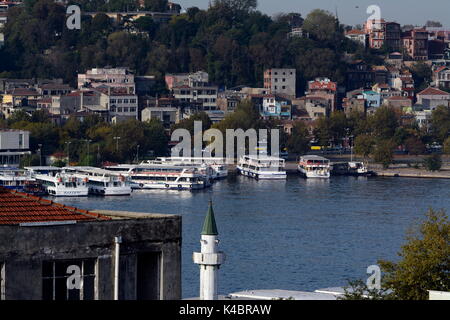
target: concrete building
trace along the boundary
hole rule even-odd
[[[77,80],[78,89],[87,88],[108,87],[113,88],[124,89],[129,94],[134,94],[136,91],[135,85],[134,76],[127,68],[94,68],[90,70],[87,70],[85,74],[78,74],[78,82]]]
[[[264,73],[264,88],[268,90],[272,94],[284,94],[294,98],[296,97],[296,69],[267,69]]]
[[[439,106],[443,106],[450,107],[450,93],[432,87],[428,87],[428,88],[424,90],[417,94],[417,104],[421,105],[426,109],[433,110]]]
[[[419,61],[420,60],[428,60],[428,31],[424,28],[420,29],[413,29],[404,33],[402,37],[404,51],[410,59]]]
[[[354,30],[350,30],[345,33],[345,37],[351,40],[361,44],[364,47],[368,46],[367,45],[367,34],[363,30],[353,29]]]
[[[201,234],[201,252],[193,252],[193,259],[194,263],[199,265],[200,269],[200,300],[218,300],[218,272],[221,265],[225,261],[225,257],[224,253],[218,250],[218,246],[219,242],[218,237],[218,233],[212,203],[210,200],[208,212],[206,216]]]
[[[14,166],[18,167],[20,165],[20,161],[23,156],[30,155],[31,153],[29,150],[29,140],[30,134],[28,131],[7,129],[0,129],[0,166]]]
[[[262,106],[260,113],[261,117],[265,119],[274,118],[279,119],[283,119],[287,120],[291,119],[292,111],[291,113],[292,105],[291,100],[287,99],[275,94],[276,95],[267,95],[263,97]]]
[[[174,87],[186,86],[190,86],[193,82],[202,83],[209,83],[209,74],[206,72],[202,71],[198,71],[194,73],[169,74],[165,74],[165,82],[168,89],[168,90],[172,91]]]
[[[365,114],[366,112],[366,102],[362,94],[349,98],[344,98],[342,107],[346,115],[349,115],[355,112],[357,112],[361,114]]]
[[[393,96],[384,100],[383,105],[402,111],[411,110],[412,106],[412,101],[410,98],[402,96]]]
[[[450,68],[446,66],[442,66],[433,71],[433,77],[434,85],[438,88],[450,89]]]
[[[367,109],[375,110],[377,108],[381,106],[381,97],[380,93],[376,92],[372,90],[367,90],[369,91],[365,91],[362,93],[364,98],[366,101],[366,105]]]
[[[318,96],[313,96],[309,95],[309,96],[302,97],[293,101],[293,104],[297,106],[296,115],[304,119],[307,113],[309,120],[316,120],[321,117],[326,117],[330,115],[331,111],[331,101],[326,98]]]
[[[331,112],[337,110],[337,83],[332,81],[327,78],[317,78],[313,81],[308,81],[308,91],[306,92],[306,96],[322,97],[328,100],[331,107]]]
[[[193,81],[188,85],[177,86],[173,87],[173,96],[181,102],[192,103],[199,103],[202,105],[203,111],[214,111],[218,109],[217,105],[217,101],[218,87],[210,84],[209,83]]]
[[[154,105],[148,106],[141,111],[141,121],[148,121],[152,119],[159,119],[168,130],[173,124],[178,123],[182,118],[183,110],[182,106],[178,100],[174,98],[160,98],[156,100]]]
[[[361,88],[369,88],[373,85],[374,81],[374,74],[371,69],[364,61],[360,60],[356,60],[349,63],[346,74],[346,90],[353,90]]]
[[[174,300],[181,298],[181,216],[109,211],[87,211],[59,204],[52,201],[0,188],[0,250],[1,290],[0,299],[11,300]]]

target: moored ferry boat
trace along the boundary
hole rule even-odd
[[[26,186],[32,183],[35,183],[35,179],[27,171],[12,167],[2,167],[0,170],[0,186],[17,191],[25,191]]]
[[[155,189],[178,190],[196,190],[203,189],[211,185],[208,178],[205,175],[204,167],[189,167],[178,165],[169,165],[153,163],[147,163],[149,164],[131,165],[106,166],[105,169],[130,178],[132,188],[139,189]]]
[[[119,175],[113,174],[107,170],[91,167],[68,167],[64,168],[64,172],[73,172],[73,175],[86,181],[87,186],[90,194],[94,195],[109,196],[121,196],[130,195],[132,191],[129,181],[130,180],[123,175]]]
[[[302,174],[307,178],[330,178],[330,174],[331,170],[330,160],[320,156],[314,155],[310,155],[306,156],[302,156],[298,164],[298,171]]]
[[[35,179],[42,184],[48,194],[52,196],[59,197],[75,197],[88,196],[87,178],[84,180],[74,175],[62,173],[58,173],[55,175],[43,174],[39,174],[35,175]]]
[[[246,155],[241,157],[238,163],[237,168],[239,173],[245,176],[251,177],[257,179],[262,179],[279,180],[286,179],[287,175],[285,169],[285,160],[281,158],[274,157],[265,155]]]
[[[225,158],[207,157],[159,157],[153,162],[165,164],[186,165],[200,166],[205,165],[211,167],[214,173],[211,176],[212,179],[220,179],[228,177],[228,169]]]

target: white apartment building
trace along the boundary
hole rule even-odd
[[[20,160],[23,156],[31,154],[29,150],[29,139],[30,133],[27,131],[20,130],[0,129],[0,166],[20,166]]]
[[[134,74],[133,74],[125,68],[94,68],[89,70],[84,74],[78,74],[78,88],[91,88],[106,87],[126,89],[127,92],[131,94],[135,94],[135,87]]]

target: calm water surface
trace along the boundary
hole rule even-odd
[[[378,259],[397,259],[397,253],[404,240],[405,231],[422,217],[429,207],[450,211],[450,180],[427,179],[331,177],[330,181],[306,180],[293,175],[286,181],[257,181],[239,176],[231,176],[226,180],[217,182],[211,189],[199,192],[157,191],[135,192],[130,197],[106,198],[60,198],[59,202],[85,209],[105,209],[182,215],[183,222],[182,276],[183,297],[198,296],[199,284],[199,266],[192,264],[192,252],[200,249],[200,234],[209,199],[213,199],[220,240],[220,247],[228,257],[220,272],[219,289],[221,294],[250,289],[270,289],[313,290],[324,287],[346,285],[348,279],[364,278],[367,266],[376,263]]]

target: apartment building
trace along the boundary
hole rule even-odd
[[[78,89],[87,88],[109,87],[112,88],[123,89],[130,94],[134,94],[136,91],[134,76],[135,75],[125,68],[95,68],[85,71],[87,72],[83,74],[78,74],[78,79],[77,81]]]
[[[411,59],[419,61],[428,59],[428,36],[429,38],[428,31],[424,28],[419,29],[413,29],[404,33],[402,37],[404,51]]]
[[[296,97],[296,69],[274,69],[267,69],[264,73],[264,88],[269,91],[270,94],[284,94],[294,98]]]

